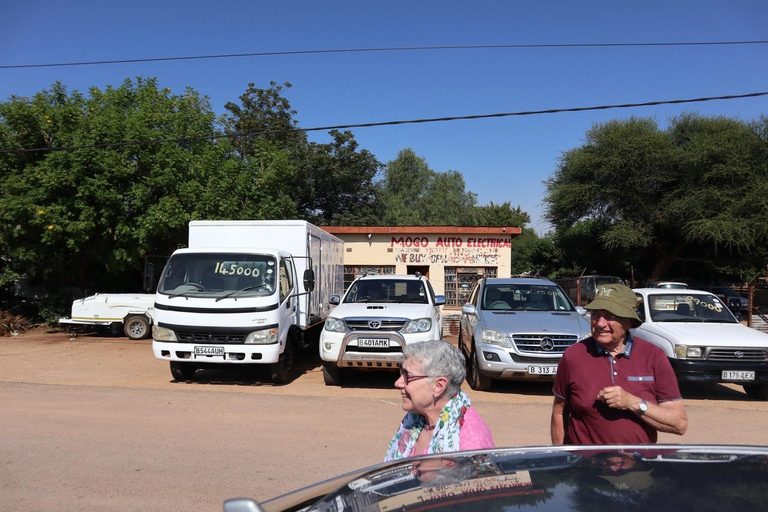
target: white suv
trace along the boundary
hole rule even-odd
[[[398,369],[404,358],[402,349],[406,344],[442,338],[442,313],[440,308],[445,302],[445,296],[436,295],[428,279],[416,273],[415,275],[366,275],[355,280],[348,288],[342,301],[338,295],[331,296],[330,303],[337,305],[328,318],[320,337],[320,356],[323,361],[323,374],[326,385],[341,385],[344,368],[373,369]]]

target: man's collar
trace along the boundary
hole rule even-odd
[[[633,339],[631,333],[628,331],[626,334],[625,343],[625,347],[623,351],[616,356],[622,356],[628,359],[630,358],[631,353],[633,345]],[[610,355],[608,351],[599,343],[595,341],[596,350],[598,355],[603,356]]]

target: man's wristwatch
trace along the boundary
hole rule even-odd
[[[642,416],[647,412],[648,408],[647,402],[646,400],[642,400],[639,404],[637,414],[640,416]]]

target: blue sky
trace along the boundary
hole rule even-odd
[[[32,0],[6,4],[0,24],[0,65],[164,57],[257,52],[402,46],[768,40],[768,3],[760,0],[540,2],[506,1],[359,1],[205,2],[190,0],[116,2],[74,1],[70,3]],[[50,68],[0,70],[0,99],[32,95],[60,79],[68,88],[85,92],[92,86],[119,85],[126,77],[158,77],[161,86],[180,93],[188,86],[209,97],[216,113],[222,113],[225,102],[237,100],[251,82],[266,88],[270,81],[293,83],[286,93],[303,128],[333,125],[727,95],[768,90],[768,45],[713,47],[496,49],[280,56]],[[542,234],[549,228],[542,219],[545,188],[542,182],[553,175],[561,152],[580,145],[592,124],[634,115],[653,117],[663,126],[669,118],[686,112],[754,119],[768,112],[768,97],[707,103],[359,129],[352,130],[360,145],[386,164],[405,148],[411,148],[437,171],[458,170],[481,204],[510,202],[532,215],[531,226]],[[312,141],[327,142],[327,133],[311,134]]]

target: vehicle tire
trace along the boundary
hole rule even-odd
[[[334,363],[323,362],[323,378],[326,386],[340,386],[343,381],[343,370]]]
[[[171,373],[174,379],[179,382],[184,381],[192,381],[197,369],[196,365],[194,363],[190,363],[175,361],[170,361],[170,367]]]
[[[464,345],[463,337],[462,334],[461,327],[459,327],[459,329],[457,345],[459,349],[465,357],[465,360],[468,360],[467,351],[465,346]]]
[[[478,391],[486,391],[490,389],[492,383],[492,379],[481,374],[479,370],[478,360],[478,356],[473,346],[471,355],[468,364],[467,379],[471,388]]]
[[[284,352],[280,356],[278,362],[270,365],[270,372],[273,383],[280,385],[286,384],[290,382],[293,369],[294,357],[293,342],[289,337]]]
[[[123,327],[124,334],[130,339],[135,340],[144,339],[150,335],[150,325],[149,321],[146,317],[139,315],[127,317],[124,322]]]
[[[759,400],[768,400],[768,384],[744,384],[743,387],[747,395],[751,398]]]

